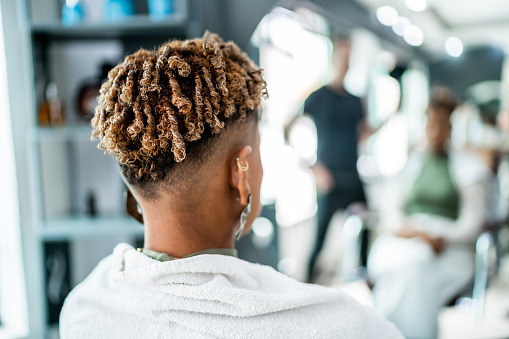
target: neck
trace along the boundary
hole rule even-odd
[[[193,199],[188,197],[184,200],[169,196],[162,197],[155,202],[142,204],[145,229],[145,235],[144,248],[168,254],[177,258],[201,251],[214,248],[234,248],[234,232],[238,226],[240,213],[242,209],[242,204],[229,204],[224,202],[235,200],[232,194],[221,190],[211,189],[209,194],[197,196]]]
[[[335,91],[341,92],[344,91],[344,85],[343,87],[344,81],[343,83],[343,78],[334,78],[328,85],[328,87]]]
[[[444,148],[430,148],[430,153],[438,156],[445,155],[447,154],[447,150]]]

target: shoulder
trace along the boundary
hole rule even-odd
[[[359,102],[360,103],[362,102],[361,98],[355,95],[350,93],[351,92],[346,92],[346,95],[350,100]]]
[[[60,333],[62,338],[69,338],[74,337],[68,333],[77,333],[77,327],[80,327],[82,322],[78,320],[88,316],[92,313],[87,313],[91,304],[94,304],[94,300],[103,298],[108,298],[108,293],[105,293],[108,283],[108,276],[111,270],[112,262],[112,256],[110,255],[102,260],[88,276],[88,277],[74,288],[72,290],[65,299],[60,315]]]
[[[308,285],[322,288],[324,293],[329,294],[330,302],[319,307],[309,308],[307,318],[319,321],[327,327],[330,332],[343,338],[381,338],[383,339],[404,338],[396,326],[387,320],[376,311],[373,307],[360,304],[342,290],[312,285]],[[324,333],[320,333],[319,337],[329,337]]]
[[[267,278],[273,282],[270,287],[271,291],[271,304],[285,305],[271,313],[264,313],[278,323],[281,328],[295,327],[287,333],[289,334],[294,330],[298,332],[284,337],[306,337],[329,338],[337,337],[346,338],[379,338],[386,339],[403,338],[398,329],[390,322],[381,316],[373,307],[362,305],[345,292],[339,289],[299,282],[273,270],[273,276]],[[259,297],[264,291],[256,291]],[[306,324],[320,324],[320,326],[310,326]],[[280,279],[279,283],[273,283]]]
[[[113,264],[113,259],[111,254],[100,261],[98,265],[94,269],[87,277],[72,290],[66,299],[66,302],[71,301],[80,295],[87,294],[90,290],[95,288],[101,286],[111,272],[111,268]]]
[[[208,254],[169,262],[157,262],[127,246],[116,246],[113,256],[103,260],[84,282],[72,291],[65,303],[62,313],[60,330],[63,338],[76,338],[76,333],[89,333],[109,329],[110,333],[120,324],[129,328],[132,324],[138,324],[150,314],[150,319],[180,319],[183,324],[192,323],[195,329],[219,337],[251,337],[254,330],[261,337],[270,337],[276,324],[283,338],[308,337],[333,338],[401,338],[400,334],[391,323],[385,320],[371,308],[359,304],[343,291],[300,282],[284,275],[270,267],[252,263],[232,257]],[[177,329],[189,336],[188,327],[184,326]],[[222,325],[213,327],[210,319]],[[161,330],[168,331],[167,325],[161,325]],[[138,330],[146,332],[142,325]],[[93,337],[91,334],[80,337]]]
[[[311,337],[374,338],[403,338],[398,329],[391,323],[380,315],[373,307],[362,305],[345,292],[339,289],[304,283],[300,282],[266,266],[244,262],[240,264],[254,278],[256,270],[265,281],[271,281],[270,291],[272,302],[286,305],[270,315],[279,317],[281,326],[289,322],[293,323],[299,319],[307,323],[321,323],[320,328],[307,333]],[[267,291],[258,288],[257,294],[260,295]]]
[[[470,151],[460,150],[454,150],[450,152],[450,158],[452,162],[459,164],[463,164],[468,165],[475,166],[479,169],[483,168],[487,168],[484,164],[483,160],[480,156],[475,153]]]
[[[305,106],[307,106],[312,105],[321,100],[327,95],[327,89],[324,87],[320,87],[320,88],[313,92],[306,98],[305,102]]]
[[[402,334],[398,328],[392,323],[386,319],[373,308],[373,307],[361,305],[362,309],[362,316],[357,317],[359,318],[358,322],[360,326],[358,335],[351,336],[357,338],[359,337],[368,338],[393,339],[404,338]]]
[[[491,171],[480,156],[472,152],[464,151],[454,151],[450,153],[450,161],[451,171],[455,181],[460,187],[469,185],[480,182],[487,182],[491,177]]]
[[[339,305],[345,318],[345,323],[350,324],[352,337],[373,338],[403,338],[400,332],[395,325],[390,322],[377,312],[373,307],[360,304],[349,296],[345,296],[344,299],[345,303],[343,305]],[[348,305],[348,312],[346,309],[345,305]]]
[[[425,153],[421,152],[411,152],[409,154],[405,165],[395,177],[399,179],[399,178],[404,177],[412,177],[416,175],[421,169],[424,161],[425,155]]]
[[[316,91],[312,92],[310,96],[317,97],[323,96],[324,95],[329,94],[330,91],[328,90],[326,86],[319,87]]]

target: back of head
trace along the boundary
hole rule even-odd
[[[99,102],[92,123],[94,138],[101,138],[98,147],[115,156],[119,163],[122,175],[127,184],[136,188],[145,197],[156,196],[160,186],[170,182],[174,186],[181,185],[208,156],[218,136],[223,130],[256,115],[266,86],[259,68],[232,42],[224,42],[219,36],[206,32],[202,38],[183,41],[169,41],[155,50],[140,50],[133,54],[126,56],[124,61],[111,70],[100,91]]]

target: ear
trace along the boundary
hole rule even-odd
[[[249,169],[242,171],[237,162],[238,158],[242,167],[248,166],[248,161],[253,149],[250,147],[252,146],[246,145],[241,148],[241,150],[232,158],[230,168],[230,183],[233,188],[238,190],[240,196],[240,200],[241,204],[246,205],[248,204],[248,199],[251,192],[248,180],[249,176]]]

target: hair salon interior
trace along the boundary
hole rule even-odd
[[[391,257],[391,248],[408,246],[408,257],[421,255],[409,241],[413,237],[400,232],[400,239],[386,239],[385,227],[390,228],[392,203],[399,199],[397,185],[407,187],[408,200],[402,211],[423,207],[417,191],[427,192],[426,199],[445,199],[433,213],[452,213],[447,222],[471,228],[470,254],[428,268],[419,273],[437,282],[460,266],[471,268],[458,286],[439,303],[437,338],[509,338],[509,130],[509,1],[493,0],[0,0],[0,338],[58,338],[59,314],[65,298],[120,241],[143,247],[144,226],[126,213],[126,190],[113,157],[105,157],[91,138],[90,124],[100,87],[112,67],[141,47],[151,49],[168,40],[201,37],[206,30],[217,33],[225,40],[232,40],[263,68],[269,97],[263,101],[260,128],[264,176],[262,187],[263,210],[249,233],[235,244],[241,259],[267,265],[293,278],[345,290],[361,303],[388,308],[425,308],[431,305],[399,305],[397,299],[410,300],[405,291],[424,283],[416,278],[413,282],[386,265],[404,259]],[[432,120],[436,111],[447,111],[445,149],[467,153],[480,164],[457,164],[452,160],[445,179],[435,174],[441,164],[427,160],[417,165],[430,170],[408,185],[401,176],[415,166],[414,155],[435,144]],[[359,119],[347,118],[338,129],[318,112],[335,101],[326,97],[318,100],[319,90],[348,93],[359,101]],[[362,194],[345,202],[340,191],[338,205],[325,217],[326,197],[342,187],[348,191],[360,180]],[[474,180],[476,166],[485,170],[482,194],[468,191],[469,201],[462,189]],[[335,173],[325,167],[353,158],[354,170]],[[446,252],[443,242],[429,242],[436,258]],[[401,328],[421,321],[409,310]],[[449,232],[443,236],[453,243],[468,236]],[[427,301],[438,298],[441,291],[433,290]],[[355,138],[349,145],[346,134]]]

